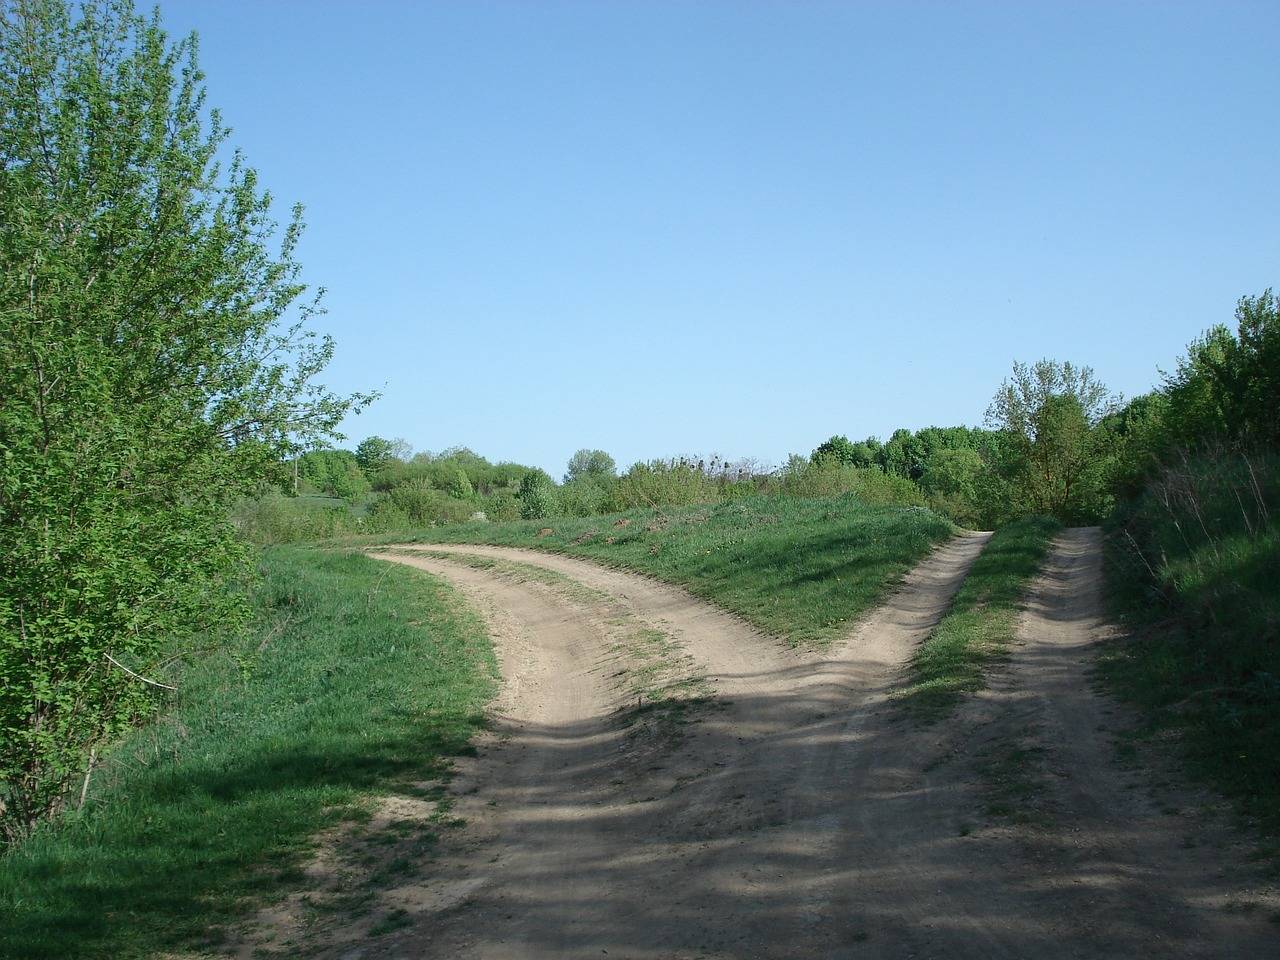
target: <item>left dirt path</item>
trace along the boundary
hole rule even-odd
[[[516,945],[531,941],[547,945],[549,955],[580,953],[615,902],[600,889],[599,866],[617,856],[619,839],[611,828],[627,798],[619,789],[617,760],[625,748],[626,732],[615,718],[623,695],[609,679],[614,656],[607,620],[609,608],[579,597],[576,602],[548,586],[495,576],[492,572],[422,555],[378,554],[447,579],[485,614],[494,640],[505,682],[491,712],[493,731],[477,743],[484,762],[463,758],[450,792],[458,798],[453,813],[467,822],[466,831],[446,834],[428,886],[411,885],[387,893],[385,900],[413,916],[413,941],[427,940],[431,956],[469,956],[479,947],[474,936],[482,930],[484,957],[525,955]],[[535,904],[549,884],[573,908],[558,912],[553,920]],[[371,955],[349,943],[315,955],[349,957]],[[465,917],[454,909],[465,904]]]

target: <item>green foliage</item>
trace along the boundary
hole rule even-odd
[[[482,499],[480,508],[485,513],[488,520],[495,521],[507,521],[519,519],[521,503],[516,493],[510,490],[504,489],[490,493]]]
[[[1047,403],[1058,398],[1069,398],[1074,401],[1085,423],[1091,428],[1118,409],[1118,399],[1098,379],[1090,367],[1043,359],[1031,365],[1015,361],[1012,374],[1000,387],[987,411],[988,424],[1002,431],[1030,439],[1037,437],[1037,420]]]
[[[1109,512],[1111,502],[1106,490],[1108,461],[1105,443],[1106,429],[1091,427],[1078,400],[1069,394],[1047,397],[1032,417],[1033,436],[1029,438],[1019,434],[1011,434],[1004,466],[1016,508],[1052,515],[1067,523],[1095,523]]]
[[[711,477],[693,460],[682,458],[666,460],[658,459],[634,465],[613,484],[609,498],[609,505],[615,512],[638,508],[665,506],[681,506],[718,500],[717,486]]]
[[[616,463],[607,452],[600,450],[581,449],[572,456],[568,463],[564,483],[569,484],[575,481],[591,478],[600,481],[611,479],[616,475]]]
[[[315,450],[303,454],[298,461],[299,478],[305,489],[318,491],[328,496],[354,502],[368,493],[371,488],[353,452],[345,450]]]
[[[520,514],[523,519],[544,519],[552,516],[556,511],[557,505],[554,485],[548,476],[540,471],[529,471],[521,481],[518,496],[520,503]]]
[[[412,449],[407,442],[399,438],[390,440],[376,436],[370,436],[358,444],[355,453],[356,460],[366,475],[372,475],[394,463],[402,463],[408,459]]]
[[[831,497],[850,493],[865,505],[923,506],[926,500],[918,487],[906,478],[887,474],[876,468],[861,468],[850,466],[831,456],[825,456],[811,462],[801,457],[792,457],[780,475],[777,489],[785,495],[803,497]]]
[[[314,339],[305,327],[320,303],[305,299],[294,252],[303,227],[298,208],[278,240],[268,198],[238,153],[221,167],[214,161],[228,134],[216,115],[207,123],[194,37],[170,46],[155,18],[137,18],[127,2],[73,10],[59,0],[0,6],[0,496],[0,832],[15,837],[61,805],[68,784],[84,775],[89,748],[149,710],[155,692],[116,664],[148,677],[161,672],[164,652],[245,616],[232,582],[247,572],[248,555],[227,518],[228,507],[303,443],[329,435],[353,404],[312,384],[333,353],[331,341]]]
[[[854,465],[858,455],[855,445],[844,435],[835,435],[815,448],[811,456],[811,461],[833,461],[840,464]]]
[[[244,537],[252,542],[266,545],[305,540],[323,539],[362,531],[357,519],[344,503],[332,499],[308,497],[291,498],[274,491],[257,498],[247,498],[235,505],[232,511],[233,522]]]
[[[1112,447],[1112,487],[1120,501],[1113,520],[1109,574],[1116,606],[1134,628],[1134,639],[1114,646],[1104,672],[1114,690],[1147,708],[1152,731],[1176,730],[1193,766],[1274,832],[1280,832],[1280,611],[1280,532],[1275,521],[1280,505],[1280,323],[1275,297],[1268,291],[1238,301],[1235,332],[1217,325],[1191,343],[1176,368],[1153,393],[1138,398],[1103,424]]]
[[[1280,448],[1280,324],[1280,304],[1269,289],[1258,297],[1243,297],[1238,303],[1236,313],[1237,328],[1234,336],[1226,327],[1216,326],[1189,346],[1187,356],[1179,362],[1177,371],[1166,378],[1162,391],[1168,405],[1166,424],[1172,444],[1191,448],[1204,441],[1232,441],[1248,447]]]
[[[589,474],[585,474],[563,485],[558,492],[558,504],[559,512],[567,516],[585,517],[601,514],[608,509],[611,485],[608,478]]]
[[[481,623],[445,585],[421,572],[351,554],[283,547],[265,552],[254,627],[214,654],[194,659],[181,672],[170,712],[109,752],[93,780],[86,806],[48,824],[0,860],[0,956],[33,960],[124,960],[206,953],[211,929],[240,922],[259,902],[291,892],[318,832],[366,810],[372,797],[420,793],[414,784],[443,775],[449,757],[465,750],[493,688],[495,666]]]
[[[439,522],[455,522],[468,519],[475,508],[474,504],[454,498],[448,492],[434,489],[425,481],[411,481],[396,487],[383,499],[377,502],[371,509],[371,516],[376,518],[384,515],[389,511],[406,517],[411,525],[432,525]]]
[[[987,468],[980,454],[970,449],[944,449],[936,452],[926,462],[921,481],[921,487],[927,494],[958,497],[971,502],[977,497],[982,477]]]
[[[1103,423],[1117,412],[1118,401],[1088,368],[1043,359],[1031,366],[1015,362],[1012,376],[998,390],[987,413],[988,423],[1002,431],[1002,440],[995,452],[995,468],[1003,482],[1002,489],[1010,515],[1049,514],[1068,524],[1098,522],[1112,507],[1108,487],[1110,466],[1106,450],[1109,434]]]
[[[999,438],[991,431],[960,426],[956,427],[928,427],[915,432],[902,429],[895,431],[888,442],[875,450],[874,460],[885,472],[919,481],[923,476],[929,461],[936,453],[945,450],[974,450],[989,458]]]
[[[1005,654],[1016,633],[1018,615],[1031,581],[1040,570],[1059,525],[1053,518],[1037,517],[1014,522],[997,530],[975,562],[953,600],[951,608],[912,658],[910,683],[903,693],[902,703],[916,716],[933,722],[949,715],[964,695],[982,689],[990,664]]]
[[[459,471],[465,475],[473,493],[484,496],[496,490],[517,488],[522,478],[533,468],[513,463],[492,464],[468,450],[462,449],[436,455],[418,454],[410,462],[392,461],[384,465],[372,478],[373,488],[384,493],[408,481],[423,481],[437,489],[447,490],[453,487],[460,487],[458,480]]]
[[[460,500],[469,500],[475,493],[466,471],[461,468],[455,468],[452,480],[446,488],[447,495]]]
[[[822,499],[770,496],[745,497],[715,504],[632,511],[600,517],[457,525],[438,528],[422,539],[437,542],[509,544],[571,554],[631,569],[681,585],[739,615],[765,631],[797,643],[823,643],[842,635],[852,622],[884,598],[897,580],[955,530],[947,521],[926,509],[869,506],[850,495]]]
[[[948,516],[956,522],[971,528],[995,526],[995,508],[998,498],[990,466],[975,449],[938,449],[926,462],[920,484],[932,507]]]
[[[1280,609],[1280,453],[1246,455],[1223,450],[1160,469],[1128,512],[1112,539],[1111,579],[1118,608],[1136,629],[1135,639],[1114,648],[1106,672],[1116,690],[1150,710],[1154,728],[1176,728],[1194,765],[1277,831],[1280,827]]]

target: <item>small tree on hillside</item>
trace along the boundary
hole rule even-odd
[[[357,462],[366,475],[371,475],[393,462],[402,462],[409,459],[412,449],[408,442],[398,438],[389,440],[378,436],[371,436],[360,442],[357,446],[355,453]]]
[[[520,514],[523,519],[546,519],[554,514],[557,504],[555,487],[550,478],[542,470],[531,470],[522,478],[517,496],[520,503]]]
[[[581,449],[570,458],[564,479],[566,484],[586,478],[599,479],[610,479],[616,476],[616,464],[613,458],[604,450]]]

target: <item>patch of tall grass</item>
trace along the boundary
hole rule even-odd
[[[1133,636],[1112,646],[1103,672],[1114,690],[1147,709],[1152,730],[1176,729],[1193,766],[1277,832],[1280,827],[1280,455],[1225,452],[1185,459],[1158,472],[1110,537],[1109,566],[1115,607],[1133,629]]]

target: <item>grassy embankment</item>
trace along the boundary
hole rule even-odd
[[[896,581],[955,531],[952,523],[924,508],[866,506],[852,496],[832,498],[752,497],[710,505],[629,512],[598,517],[439,526],[414,537],[384,537],[383,542],[481,543],[527,547],[588,558],[678,584],[740,616],[763,631],[800,645],[832,641],[887,594]]]
[[[1114,609],[1133,634],[1113,645],[1103,660],[1102,676],[1112,691],[1142,708],[1147,721],[1138,739],[1173,733],[1194,772],[1213,784],[1272,835],[1280,835],[1280,457],[1231,455],[1195,460],[1164,472],[1134,506],[1123,529],[1112,531],[1108,569]]]
[[[1040,569],[1059,523],[1043,517],[1014,522],[997,531],[975,562],[946,615],[917,651],[910,666],[910,681],[900,700],[909,713],[928,722],[947,717],[964,696],[982,688],[988,668],[1005,653],[1014,636],[1019,612],[1030,583]]]
[[[337,822],[367,820],[374,796],[393,794],[434,796],[434,791],[411,785],[445,776],[449,757],[465,750],[493,687],[494,664],[482,625],[445,586],[421,573],[349,554],[280,547],[265,553],[259,629],[221,652],[193,662],[186,671],[172,709],[109,754],[82,811],[70,813],[0,859],[0,956],[26,959],[148,957],[217,941],[219,926],[251,914],[253,905],[298,887],[301,864],[318,833]],[[410,839],[415,861],[427,858],[436,825],[427,823]]]

